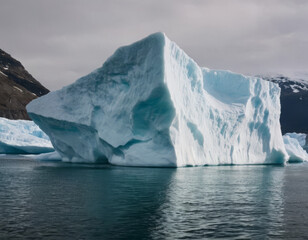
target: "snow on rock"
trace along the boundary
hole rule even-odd
[[[23,90],[15,86],[12,87],[21,92],[23,92]]]
[[[54,150],[50,141],[48,137],[34,122],[25,120],[11,120],[3,118],[0,118],[0,154],[34,154],[50,152]]]
[[[288,133],[284,135],[283,134],[283,138],[287,153],[289,154],[289,159],[288,161],[292,163],[293,162],[299,162],[308,161],[308,153],[302,148],[306,146],[306,134],[296,133]]]
[[[100,68],[70,85],[33,101],[26,107],[30,116],[49,136],[54,146],[64,161],[79,162],[108,162],[115,165],[136,166],[159,166],[164,167],[233,164],[284,164],[287,155],[283,142],[279,122],[280,110],[279,89],[278,85],[255,77],[248,77],[227,71],[213,70],[201,68],[174,43],[169,40],[163,33],[156,33],[131,45],[119,48]]]
[[[6,77],[8,77],[6,74],[1,71],[0,70],[0,74]]]

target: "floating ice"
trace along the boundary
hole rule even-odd
[[[297,140],[302,148],[303,147],[306,145],[306,141],[307,135],[303,133],[297,133],[293,132],[295,133],[287,133],[282,137],[286,136],[290,136],[289,137],[297,139]]]
[[[52,92],[31,102],[27,107],[30,116],[49,136],[54,146],[64,161],[81,162],[108,162],[115,165],[136,166],[159,166],[163,167],[232,164],[284,164],[287,155],[283,142],[279,123],[280,109],[280,89],[277,84],[271,83],[255,77],[248,77],[230,72],[201,68],[174,43],[161,33],[157,33],[131,45],[120,48],[97,70],[58,91]]]
[[[3,118],[0,118],[0,154],[33,154],[50,152],[54,150],[48,137],[34,122],[25,120],[11,120]]]
[[[43,153],[35,155],[28,156],[30,155],[27,156],[36,160],[43,161],[60,161],[62,160],[61,157],[58,152],[54,151],[55,152]]]
[[[299,162],[308,161],[308,153],[303,149],[306,145],[306,134],[298,133],[288,133],[284,135],[283,138],[287,153],[289,154],[289,162]]]

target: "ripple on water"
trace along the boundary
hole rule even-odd
[[[263,239],[267,238],[286,239],[297,237],[306,238],[307,234],[306,226],[308,211],[307,201],[308,197],[308,164],[292,165],[285,167],[263,166],[232,166],[170,169],[156,168],[130,168],[99,165],[87,165],[0,159],[0,239],[12,238],[19,239],[172,239],[237,238],[252,238]]]

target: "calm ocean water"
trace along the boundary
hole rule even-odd
[[[0,159],[0,239],[194,239],[223,238],[233,239],[308,239],[308,164],[297,164],[284,167],[272,166],[229,166],[169,169],[159,168],[140,168],[118,167],[102,165],[73,164],[12,159]]]

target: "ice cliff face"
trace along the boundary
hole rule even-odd
[[[119,48],[100,68],[70,85],[31,102],[27,107],[30,116],[49,136],[54,146],[64,161],[81,162],[108,162],[112,164],[130,166],[186,166],[232,164],[283,164],[286,158],[286,154],[281,133],[279,119],[280,113],[279,88],[277,84],[265,81],[259,78],[245,76],[227,71],[219,71],[201,68],[174,43],[161,33],[157,33],[131,45]]]
[[[11,120],[3,118],[0,118],[0,154],[32,154],[45,153],[54,151],[54,150],[48,137],[35,123],[31,121],[21,120]]]

